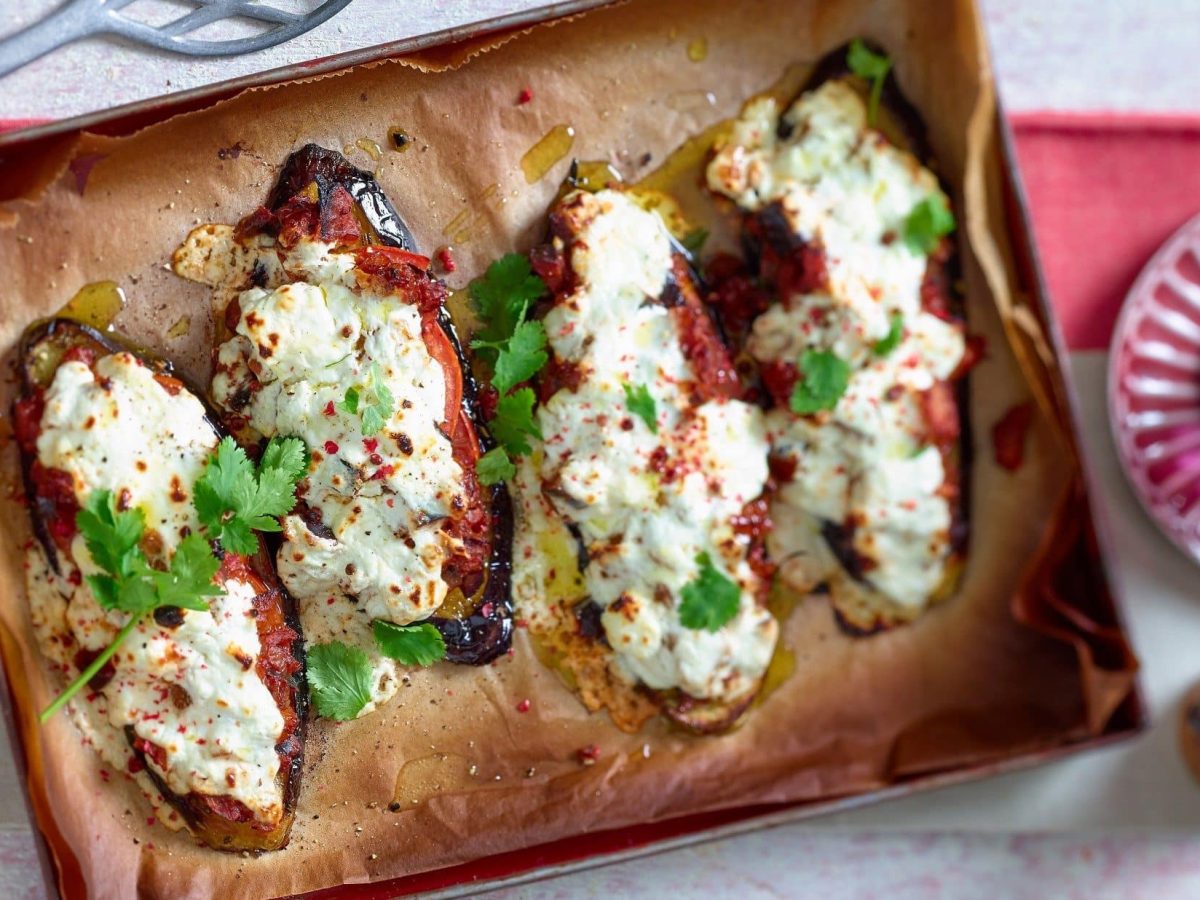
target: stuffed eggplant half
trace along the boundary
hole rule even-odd
[[[548,360],[537,379],[536,433],[543,437],[520,462],[516,477],[519,508],[514,590],[519,613],[592,710],[606,706],[617,725],[631,731],[660,711],[695,732],[721,731],[733,725],[755,697],[777,642],[778,626],[764,603],[770,575],[761,544],[768,524],[762,495],[768,478],[766,438],[761,410],[740,400],[740,384],[713,322],[699,299],[691,271],[660,219],[625,193],[607,188],[596,193],[573,191],[550,211],[551,241],[531,254],[532,265],[549,289],[538,316],[546,337]]]
[[[889,83],[877,108],[888,61],[856,42],[849,55],[851,65],[874,74],[875,90],[847,70],[839,53],[790,106],[769,95],[748,102],[706,169],[709,189],[735,206],[759,287],[757,309],[750,293],[712,287],[726,329],[734,334],[759,374],[771,410],[767,416],[773,473],[780,485],[772,500],[769,548],[784,580],[801,593],[827,586],[840,621],[852,631],[870,632],[910,620],[953,591],[964,558],[965,534],[962,495],[962,430],[956,384],[974,357],[953,291],[953,214],[937,178],[914,153],[890,141],[874,122],[880,111],[894,127],[917,121]]]
[[[322,644],[338,644],[366,654],[371,665],[370,696],[355,708],[328,713],[340,719],[367,714],[394,694],[412,654],[386,652],[389,640],[422,642],[416,631],[437,629],[434,648],[416,655],[424,664],[442,653],[453,662],[484,664],[506,651],[511,641],[511,601],[509,596],[510,512],[504,485],[486,488],[477,483],[475,467],[482,448],[472,417],[474,389],[443,305],[448,291],[428,270],[429,260],[415,252],[410,234],[371,175],[354,168],[338,154],[310,144],[289,157],[266,203],[236,225],[207,225],[195,228],[173,258],[177,274],[213,286],[218,335],[211,395],[241,444],[251,448],[276,435],[297,435],[310,447],[311,465],[297,492],[301,500],[286,520],[277,559],[280,576],[299,604],[306,639],[317,655]],[[321,684],[315,684],[314,700],[323,715]]]
[[[221,850],[270,850],[286,844],[298,790],[306,706],[302,648],[291,600],[281,588],[257,537],[247,535],[245,555],[227,552],[205,534],[195,501],[199,484],[223,435],[201,400],[164,364],[78,322],[56,319],[34,324],[25,334],[20,352],[21,394],[14,407],[15,429],[36,538],[27,550],[26,578],[33,624],[42,652],[68,679],[96,671],[68,706],[72,719],[111,769],[134,777],[168,827],[186,826],[204,843]],[[116,651],[96,668],[110,648]]]

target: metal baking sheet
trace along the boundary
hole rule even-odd
[[[728,810],[566,839],[493,858],[373,884],[345,885],[304,895],[313,898],[380,898],[409,895],[458,898],[488,888],[516,885],[577,870],[612,863],[830,813],[858,808],[872,803],[1040,765],[1082,751],[1107,746],[1135,735],[1146,725],[1146,709],[1139,684],[1135,681],[1133,690],[1113,716],[1104,735],[989,764],[920,776],[865,794],[806,803]],[[605,5],[605,0],[571,0],[553,5],[334,56],[27,129],[0,134],[0,168],[9,159],[24,158],[63,135],[85,129],[113,135],[124,134],[179,113],[208,106],[245,89],[333,72],[344,68],[529,25]],[[1066,362],[1066,348],[1053,315],[1039,266],[1011,136],[1003,115],[999,114],[997,151],[1001,154],[1003,201],[1021,292],[1029,297],[1059,362]],[[1116,583],[1107,569],[1111,539],[1107,522],[1093,505],[1090,523],[1104,570],[1100,574],[1114,599],[1113,616],[1125,632]],[[27,775],[23,749],[15,738],[10,694],[0,669],[0,705],[7,720],[15,758],[23,781]],[[1078,401],[1067,365],[1059,369],[1076,442],[1081,440]],[[57,890],[54,867],[44,840],[37,842],[49,895]],[[1085,459],[1083,463],[1089,498],[1094,495],[1094,476]]]

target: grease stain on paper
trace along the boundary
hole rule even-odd
[[[442,230],[442,235],[448,238],[451,244],[460,245],[467,243],[484,222],[489,207],[498,209],[508,201],[499,193],[500,184],[492,183],[486,187],[475,201],[469,201],[447,224]]]
[[[74,296],[56,312],[56,316],[71,319],[101,331],[111,331],[113,322],[126,303],[125,292],[113,281],[100,281],[86,284],[78,290]]]
[[[546,175],[552,167],[566,157],[573,145],[575,134],[574,128],[565,124],[558,124],[553,127],[526,152],[520,162],[527,184],[534,184]]]

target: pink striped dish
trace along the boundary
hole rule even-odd
[[[1200,214],[1177,231],[1150,260],[1128,293],[1114,331],[1109,362],[1108,399],[1111,426],[1122,465],[1145,509],[1169,538],[1195,560],[1200,561]]]

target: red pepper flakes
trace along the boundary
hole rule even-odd
[[[515,622],[516,627],[523,629],[528,627],[528,623],[526,619],[518,618]]]
[[[1011,407],[993,427],[992,432],[994,455],[997,464],[1009,471],[1016,471],[1022,464],[1027,433],[1032,422],[1033,408],[1031,403],[1027,402]]]
[[[156,821],[155,817],[147,817],[146,822],[147,826],[153,826]]]
[[[373,438],[364,438],[363,443],[364,449],[369,453],[376,451],[378,444],[378,439],[371,437]]]
[[[516,709],[519,713],[523,713],[528,712],[531,707],[531,701],[528,699],[523,699],[517,704]]]
[[[384,465],[375,471],[371,477],[371,480],[381,480],[393,474],[395,470],[394,466],[390,465]]]
[[[435,258],[444,272],[449,273],[453,273],[456,269],[456,263],[453,257],[451,248],[448,246],[441,246],[435,252]]]
[[[333,400],[328,401],[324,408],[323,414],[327,416],[331,416],[335,415],[335,408]]]
[[[324,443],[324,449],[326,453],[331,455],[336,454],[339,450],[339,446],[336,442],[329,440]]]
[[[529,87],[523,87],[518,95],[517,102],[518,105],[523,105],[529,103],[533,98],[533,93]]]
[[[594,765],[599,758],[601,753],[599,746],[595,744],[591,744],[577,750],[577,756],[580,763],[585,766],[589,766]]]
[[[127,766],[127,771],[131,774],[136,774],[140,772],[144,769],[144,765],[139,758],[135,756],[131,756],[128,761]]]
[[[106,783],[108,783],[110,779],[110,773],[105,769],[99,770],[99,774],[102,780]]]

